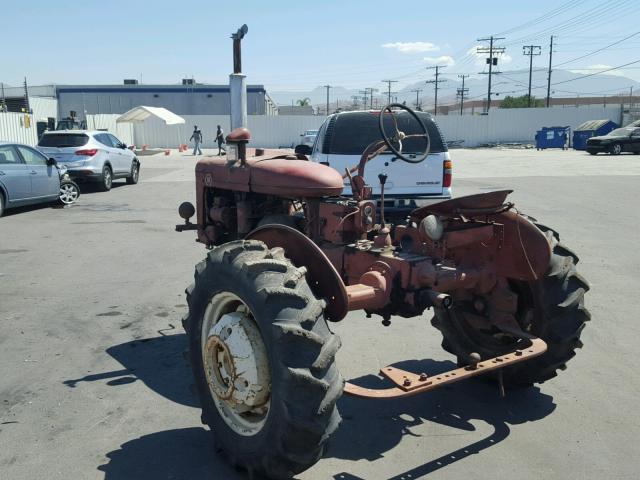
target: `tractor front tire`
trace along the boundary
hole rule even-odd
[[[285,256],[282,248],[268,248],[263,242],[252,240],[239,240],[215,247],[195,269],[195,282],[186,290],[189,313],[184,323],[189,339],[189,355],[202,408],[202,421],[210,427],[214,435],[217,449],[221,450],[234,466],[275,479],[287,479],[309,468],[321,458],[328,439],[341,422],[336,403],[342,394],[344,382],[334,362],[335,354],[340,346],[340,339],[330,331],[323,315],[326,304],[314,296],[305,278],[307,269],[295,267]],[[245,338],[253,338],[253,360],[249,358],[250,370],[254,364],[263,380],[249,385],[256,393],[243,404],[238,404],[236,397],[245,399],[242,385],[247,386],[245,367],[239,364],[247,361],[247,348],[234,351],[232,328],[246,332]],[[211,342],[217,343],[214,350],[209,346]],[[228,388],[223,396],[218,393]]]
[[[532,314],[532,318],[528,326],[522,328],[547,342],[547,351],[541,356],[503,369],[503,379],[506,386],[521,387],[543,382],[556,376],[558,370],[564,370],[568,361],[575,356],[575,351],[583,346],[580,339],[581,333],[586,323],[592,317],[584,305],[584,294],[590,289],[588,284],[575,268],[579,260],[576,254],[562,244],[558,233],[548,227],[536,223],[537,227],[546,235],[552,249],[550,263],[544,277],[534,282],[513,282],[520,294],[519,302],[523,311],[529,310]],[[477,352],[483,360],[504,354],[518,347],[481,342],[470,327],[465,323],[463,310],[456,306],[454,298],[454,306],[449,310],[436,308],[432,324],[442,332],[443,338],[442,347],[447,351],[457,356],[458,365],[468,365],[470,352]]]

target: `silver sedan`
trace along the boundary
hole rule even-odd
[[[80,191],[77,185],[68,179],[63,169],[59,169],[55,160],[48,158],[37,150],[27,145],[4,142],[0,142],[0,217],[6,209],[21,206],[58,201],[63,204],[72,204],[79,198]]]

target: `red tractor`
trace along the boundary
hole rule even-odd
[[[228,158],[203,158],[196,166],[196,206],[184,202],[178,210],[184,221],[176,230],[197,230],[197,239],[211,251],[195,268],[195,282],[186,290],[189,312],[183,323],[189,339],[190,358],[202,407],[202,421],[210,426],[218,446],[234,464],[274,479],[288,478],[314,465],[322,455],[327,441],[341,422],[336,403],[343,393],[375,399],[396,398],[422,393],[446,384],[489,372],[503,386],[528,385],[553,378],[582,345],[579,338],[589,314],[582,301],[589,284],[576,272],[577,256],[561,243],[557,232],[520,213],[507,199],[509,190],[466,196],[423,206],[385,218],[384,185],[388,176],[380,174],[381,198],[372,198],[370,186],[363,181],[366,164],[388,148],[401,161],[415,162],[428,158],[429,134],[419,117],[404,105],[390,104],[380,112],[381,140],[367,147],[358,165],[342,174],[327,165],[311,162],[303,155],[256,150],[256,155],[247,159],[248,130],[240,127],[228,135]],[[334,360],[341,343],[326,323],[343,321],[349,311],[363,310],[369,315],[379,315],[387,325],[391,316],[416,317],[433,308],[432,325],[443,334],[442,348],[456,356],[459,368],[433,376],[386,367],[379,372],[389,380],[389,388],[375,390],[344,382]],[[408,135],[398,130],[395,115],[400,108],[408,111],[422,133]],[[425,149],[419,156],[402,153],[402,142],[411,136],[423,138]],[[350,181],[353,197],[341,196],[344,180]],[[198,223],[189,222],[195,213]]]

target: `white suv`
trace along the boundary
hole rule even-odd
[[[138,183],[140,167],[140,162],[131,150],[111,133],[102,131],[74,131],[63,131],[45,132],[40,139],[37,148],[48,157],[53,158],[60,164],[65,166],[72,179],[81,182],[85,181],[98,182],[103,191],[111,190],[113,179],[124,178],[129,185]]]
[[[374,196],[380,196],[379,173],[385,173],[389,176],[385,186],[385,198],[390,199],[445,199],[451,197],[452,166],[447,146],[437,125],[429,113],[415,112],[426,127],[430,138],[430,153],[424,161],[414,164],[397,159],[393,153],[386,152],[372,160],[367,166],[365,172],[366,183],[372,187]],[[380,111],[356,111],[338,113],[328,117],[320,128],[311,153],[311,160],[327,164],[342,173],[347,169],[357,165],[364,150],[368,145],[382,138],[379,126]],[[397,119],[399,129],[408,135],[424,133],[416,121],[405,111],[393,112]],[[415,157],[426,149],[424,138],[414,138],[404,141],[402,153],[409,157]],[[385,118],[385,131],[393,131],[391,115]],[[350,183],[345,179],[343,195],[351,195]]]

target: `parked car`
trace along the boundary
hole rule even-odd
[[[53,158],[59,163],[66,166],[72,179],[81,182],[98,182],[102,190],[106,191],[111,190],[113,179],[124,178],[129,185],[138,183],[140,167],[140,163],[133,151],[111,133],[102,131],[74,131],[64,131],[44,132],[38,144],[38,149],[47,156]]]
[[[6,209],[20,206],[57,201],[63,204],[73,204],[79,197],[80,191],[77,185],[67,177],[64,166],[59,168],[55,160],[47,157],[37,150],[28,145],[4,142],[0,142],[0,217]]]
[[[586,150],[592,155],[602,152],[617,155],[623,152],[631,152],[635,154],[640,154],[640,128],[636,127],[628,126],[613,130],[606,135],[593,137],[587,140],[587,145]]]
[[[312,148],[314,144],[318,133],[318,130],[307,130],[302,134],[301,135],[302,138],[301,143],[302,145],[306,145]]]
[[[430,141],[430,153],[424,161],[415,164],[397,160],[393,153],[385,152],[369,164],[365,172],[366,183],[372,187],[374,196],[380,195],[379,174],[384,172],[390,174],[384,188],[386,199],[415,198],[450,198],[452,194],[451,181],[451,162],[446,142],[432,116],[424,112],[415,112],[428,130]],[[379,124],[380,111],[356,111],[337,113],[329,116],[320,129],[311,153],[311,160],[327,164],[342,173],[347,169],[357,165],[364,150],[371,143],[381,139]],[[396,112],[399,129],[408,135],[422,133],[418,124],[406,111]],[[419,152],[425,152],[425,138],[413,138],[404,141],[403,152],[415,158]],[[344,194],[351,195],[350,183],[345,179]],[[386,131],[392,131],[391,118],[385,118]]]

